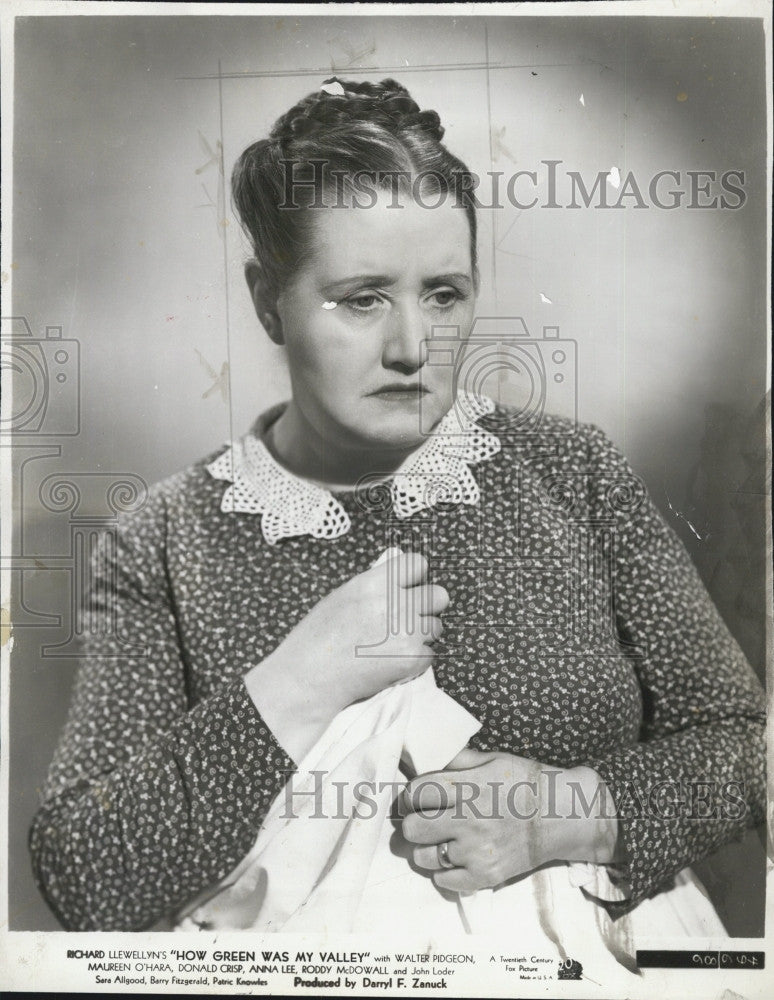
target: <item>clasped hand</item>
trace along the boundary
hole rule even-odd
[[[618,832],[613,800],[596,771],[587,767],[560,769],[507,753],[478,751],[466,748],[454,759],[446,770],[420,776],[408,785],[403,796],[405,817],[401,825],[404,838],[413,846],[413,863],[430,874],[437,887],[464,893],[494,887],[554,862],[587,861],[603,864],[616,861]]]

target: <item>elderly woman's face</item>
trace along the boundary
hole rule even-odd
[[[310,426],[335,447],[399,449],[417,445],[449,409],[453,401],[454,357],[447,351],[443,364],[428,364],[427,342],[436,327],[453,328],[441,331],[447,336],[458,333],[460,347],[469,334],[474,312],[475,282],[472,268],[469,225],[465,212],[448,202],[432,210],[406,198],[398,199],[404,207],[389,207],[393,197],[385,192],[373,208],[314,209],[314,250],[310,261],[297,273],[276,302],[290,369],[294,402]]]

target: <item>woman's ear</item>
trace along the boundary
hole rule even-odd
[[[245,266],[245,276],[257,316],[272,341],[279,345],[284,345],[284,337],[281,320],[276,307],[276,298],[271,294],[263,271],[257,261],[251,259]]]

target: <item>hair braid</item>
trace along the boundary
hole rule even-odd
[[[418,129],[431,139],[440,142],[445,134],[438,114],[431,110],[422,111],[404,87],[390,78],[379,83],[343,81],[333,77],[324,84],[338,84],[343,93],[339,94],[321,90],[309,95],[280,117],[270,133],[270,139],[282,142],[291,141],[298,136],[308,136],[323,127],[351,126],[361,123],[372,123],[383,127],[395,134],[411,129]]]

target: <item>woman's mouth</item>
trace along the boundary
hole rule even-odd
[[[411,400],[416,400],[430,391],[426,387],[418,383],[389,383],[370,393],[369,395],[390,401]]]

